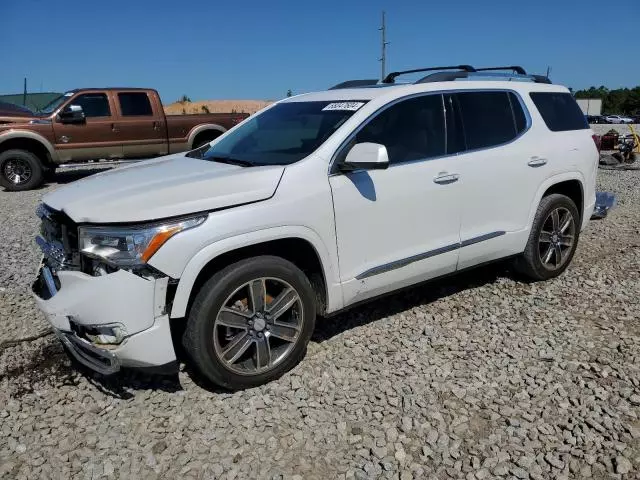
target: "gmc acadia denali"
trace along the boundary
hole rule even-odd
[[[505,257],[513,257],[519,272],[536,281],[560,276],[572,260],[580,235],[594,208],[598,151],[581,111],[567,89],[517,67],[480,69],[464,66],[417,69],[428,74],[414,83],[398,83],[395,78],[409,72],[394,72],[381,81],[350,80],[325,91],[288,98],[270,106],[199,149],[109,171],[75,182],[45,196],[37,212],[42,220],[42,235],[36,240],[45,254],[33,289],[39,305],[70,354],[92,369],[109,375],[124,367],[144,367],[174,372],[177,364],[172,335],[178,335],[191,362],[209,380],[232,390],[255,386],[281,376],[301,360],[317,319],[368,299],[417,283]]]

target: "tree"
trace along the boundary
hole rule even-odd
[[[209,114],[210,112],[209,108],[207,107],[209,106],[203,105],[202,104],[201,109],[203,112],[204,113]]]
[[[602,99],[602,109],[603,113],[620,114],[637,114],[640,110],[640,85],[631,89],[625,88],[610,90],[602,85],[597,88],[593,86],[585,90],[580,90],[575,93],[575,97],[579,99],[591,99],[595,98]]]
[[[184,103],[191,102],[191,100],[186,94],[182,96],[179,101],[180,103]]]
[[[290,89],[288,89],[286,95],[287,97],[291,97],[292,95],[292,90]]]

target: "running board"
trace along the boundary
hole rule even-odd
[[[85,168],[89,166],[108,166],[123,165],[135,163],[142,161],[147,159],[137,159],[133,160],[118,160],[90,161],[78,163],[72,163],[56,165],[56,168]]]

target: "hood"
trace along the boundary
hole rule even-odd
[[[4,102],[0,102],[0,124],[15,123],[27,123],[37,117],[33,112],[25,107],[15,105]]]
[[[191,158],[178,154],[138,163],[126,167],[113,169],[72,183],[44,196],[43,202],[53,209],[64,212],[77,223],[113,223],[142,222],[212,210],[268,199],[274,194],[284,170],[283,166],[244,167]]]

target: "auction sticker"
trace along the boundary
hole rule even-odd
[[[364,105],[364,102],[335,102],[329,104],[322,109],[322,111],[356,111]]]

